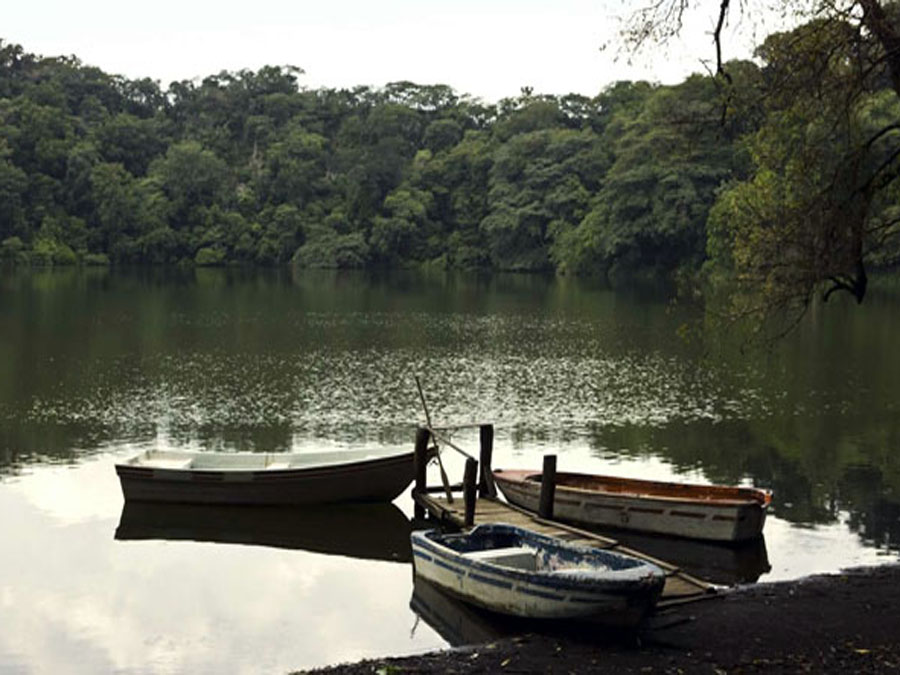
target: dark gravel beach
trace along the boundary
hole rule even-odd
[[[378,659],[330,667],[312,672],[345,675],[368,673],[512,673],[535,672],[572,673],[866,673],[900,672],[900,565],[849,570],[841,574],[813,576],[799,581],[755,585],[727,592],[718,598],[683,605],[652,617],[638,634],[599,637],[579,630],[564,634],[528,633],[490,643],[408,657]]]

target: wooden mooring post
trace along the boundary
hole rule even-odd
[[[479,456],[480,472],[479,493],[481,497],[489,497],[493,498],[497,496],[497,492],[492,473],[492,459],[494,428],[492,424],[484,424],[479,427],[480,447],[480,458]]]
[[[538,513],[540,517],[548,520],[553,518],[553,507],[555,494],[556,470],[557,459],[556,455],[545,455],[543,459],[543,464],[539,508]]]
[[[416,434],[414,459],[415,475],[414,494],[424,494],[427,490],[427,481],[426,472],[428,460],[428,445],[431,437],[431,433],[427,428],[419,427]],[[414,509],[414,517],[418,519],[424,518],[426,513],[425,509],[416,499]]]
[[[465,466],[463,485],[463,495],[465,508],[464,517],[464,527],[470,527],[474,525],[477,491],[478,461],[472,458],[467,458]]]

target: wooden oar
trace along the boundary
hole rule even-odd
[[[442,483],[444,488],[448,503],[453,503],[453,499],[447,475],[442,463],[440,450],[433,433],[431,433],[432,439],[436,452]],[[418,375],[414,375],[420,399],[424,410],[429,430],[430,432],[432,428],[432,423],[422,387]]]

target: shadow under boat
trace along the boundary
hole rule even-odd
[[[746,542],[732,543],[711,542],[607,528],[588,528],[593,532],[615,539],[624,546],[639,551],[677,566],[689,574],[713,583],[727,586],[754,583],[764,574],[771,570],[764,535]]]
[[[156,503],[125,501],[115,536],[117,540],[172,540],[253,545],[302,550],[357,558],[408,563],[412,560],[410,541],[411,522],[393,503],[336,504],[306,507],[267,507],[249,508],[242,506]]]

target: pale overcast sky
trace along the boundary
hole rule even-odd
[[[264,65],[296,65],[307,71],[300,84],[309,87],[350,87],[363,84],[379,87],[390,81],[408,80],[423,84],[441,83],[490,102],[518,94],[521,86],[532,86],[536,93],[593,95],[618,79],[645,79],[667,83],[678,82],[689,73],[704,71],[702,61],[714,58],[710,29],[718,3],[709,3],[709,13],[698,14],[680,43],[647,52],[630,67],[614,45],[620,18],[639,5],[625,0],[329,0],[315,2],[168,0],[140,4],[118,0],[34,0],[4,3],[0,38],[46,56],[75,55],[87,64],[131,78],[150,77],[165,87],[172,81],[206,76],[224,70],[256,69]],[[732,39],[732,56],[745,56],[749,39]],[[601,52],[601,46],[612,41],[612,47]]]

